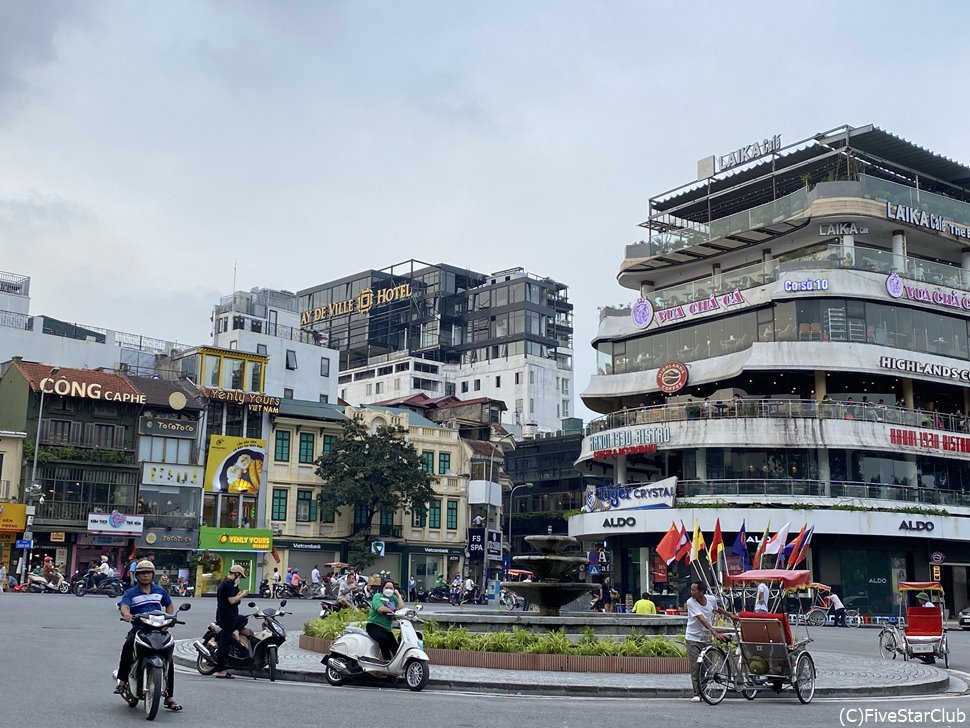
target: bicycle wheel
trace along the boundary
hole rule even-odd
[[[884,659],[896,659],[897,655],[897,639],[894,631],[890,629],[884,629],[880,632],[878,640],[880,657]]]
[[[698,684],[701,698],[710,705],[717,705],[723,700],[731,683],[731,672],[728,658],[724,651],[715,647],[707,647],[701,654],[696,667]]]
[[[807,616],[807,620],[810,626],[815,627],[820,627],[824,625],[826,621],[826,612],[820,609],[812,609]]]
[[[810,702],[814,696],[816,672],[814,662],[809,653],[803,651],[797,658],[794,672],[793,687],[800,702],[806,704]]]
[[[852,614],[846,613],[846,624],[848,627],[857,628],[861,626],[862,622],[862,617],[856,612]]]

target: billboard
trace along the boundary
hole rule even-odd
[[[26,505],[22,504],[8,503],[0,503],[0,531],[21,532],[25,530],[26,524]]]
[[[115,510],[109,513],[89,513],[87,527],[88,532],[95,533],[140,535],[143,531],[144,516],[138,515],[127,515]]]
[[[205,480],[205,491],[257,495],[261,487],[266,457],[266,440],[217,435],[211,435],[206,459]]]

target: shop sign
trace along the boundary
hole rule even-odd
[[[944,232],[960,238],[970,238],[970,229],[949,220],[944,216],[934,214],[915,207],[899,204],[886,201],[886,213],[888,219],[939,232]]]
[[[689,377],[689,371],[687,367],[684,363],[677,361],[672,361],[666,363],[659,367],[656,378],[657,384],[661,391],[668,394],[674,393],[680,390],[687,384]]]
[[[637,522],[635,517],[607,517],[602,524],[604,528],[635,527]]]
[[[502,553],[502,535],[500,531],[488,530],[487,537],[485,555],[485,559],[489,561],[501,561]]]
[[[966,454],[970,454],[970,437],[958,435],[943,434],[921,430],[910,430],[899,428],[890,428],[890,444],[894,445]]]
[[[412,288],[410,283],[402,283],[398,285],[374,291],[369,288],[363,289],[356,297],[332,303],[324,307],[318,307],[301,312],[300,317],[300,326],[305,326],[322,320],[355,313],[367,315],[373,307],[407,299],[412,296]]]
[[[87,531],[95,533],[120,534],[131,534],[135,535],[143,533],[144,517],[139,515],[127,515],[115,510],[110,513],[92,513],[88,514]]]
[[[418,549],[418,553],[439,554],[450,554],[461,555],[462,552],[443,547],[432,547],[426,546]]]
[[[869,233],[869,226],[859,225],[853,222],[842,222],[840,223],[819,223],[819,235],[824,237],[833,236],[856,235],[864,235]]]
[[[266,455],[266,440],[217,435],[211,435],[206,459],[205,480],[205,491],[210,492],[226,492],[232,494],[244,493],[250,495],[256,495],[260,490]]]
[[[887,277],[885,285],[888,294],[893,298],[904,298],[918,302],[936,305],[940,307],[965,311],[970,310],[970,294],[958,291],[936,287],[922,286],[903,282],[898,273],[892,273]]]
[[[633,305],[631,311],[631,318],[634,324],[638,328],[644,328],[648,326],[652,320],[654,315],[652,304],[646,299],[641,297]]]
[[[943,564],[945,560],[945,556],[942,552],[936,551],[930,554],[930,563],[936,565]]]
[[[201,487],[203,483],[204,471],[202,467],[197,465],[184,465],[164,463],[144,462],[141,484],[146,485]]]
[[[22,532],[26,527],[26,505],[13,503],[0,503],[0,531]]]
[[[780,133],[771,137],[741,147],[727,154],[717,155],[718,171],[723,171],[754,160],[780,150],[782,145]]]
[[[136,546],[143,548],[151,548],[175,550],[195,550],[198,545],[198,537],[194,531],[186,529],[150,528],[141,537],[136,540]]]
[[[282,548],[291,550],[306,551],[315,551],[320,552],[325,550],[333,550],[337,548],[336,546],[313,542],[275,540],[275,548]]]
[[[281,401],[279,397],[275,397],[258,392],[247,392],[205,387],[200,387],[201,396],[213,401],[224,401],[234,404],[244,405],[251,412],[264,412],[272,414],[278,414]]]
[[[671,430],[669,426],[657,427],[627,428],[591,435],[587,439],[585,450],[592,451],[594,459],[605,451],[642,446],[665,444],[671,442]]]
[[[64,543],[66,539],[66,535],[65,532],[52,532],[50,535],[50,541],[53,543]]]
[[[783,284],[783,289],[786,293],[801,292],[828,291],[829,287],[829,283],[828,279],[808,279],[804,280],[786,280]]]
[[[40,381],[40,389],[47,394],[56,394],[61,396],[139,404],[146,404],[146,395],[133,392],[122,392],[105,389],[101,383],[73,381],[65,377],[54,378],[46,377]],[[125,380],[118,378],[119,384],[126,384]]]
[[[925,521],[903,520],[900,524],[898,530],[902,531],[921,532],[931,532],[935,530],[935,524],[930,521]]]
[[[17,532],[0,532],[0,543],[14,543],[17,539]]]
[[[887,356],[881,356],[879,360],[880,368],[915,374],[921,374],[946,379],[970,382],[970,370],[945,365],[918,361]]]
[[[221,528],[203,527],[199,533],[199,548],[204,550],[223,551],[269,551],[273,548],[272,531],[268,529]]]
[[[78,546],[125,546],[128,542],[128,538],[123,536],[112,536],[86,533],[78,535],[77,539]]]
[[[468,560],[469,563],[483,563],[485,551],[485,528],[468,528],[468,543],[467,550],[469,555]]]
[[[659,325],[690,319],[702,315],[715,313],[725,309],[748,303],[740,292],[740,288],[721,295],[712,295],[707,298],[701,299],[688,304],[683,304],[655,311],[654,318]],[[638,328],[644,328],[649,325],[649,321]]]
[[[644,510],[660,508],[672,508],[675,502],[677,478],[671,477],[654,483],[630,485],[587,486],[583,510],[588,512],[620,510]]]
[[[140,435],[168,437],[186,439],[196,439],[199,429],[199,424],[197,420],[179,419],[170,419],[141,416],[138,422],[138,431]]]

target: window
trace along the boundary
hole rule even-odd
[[[423,528],[426,526],[427,508],[423,506],[416,505],[412,511],[412,527],[419,528]]]
[[[294,392],[292,388],[284,388],[283,397],[285,399],[294,399]]]
[[[469,390],[468,382],[467,381],[463,381],[462,383],[461,381],[461,391],[463,394],[468,392]]]
[[[258,439],[262,437],[262,413],[258,412],[248,411],[246,415],[246,437]]]
[[[515,378],[514,380],[516,385],[520,385],[521,383],[521,372],[516,372],[515,374]]]
[[[529,383],[531,384],[535,384],[535,370],[530,368],[529,371]]]
[[[373,384],[369,382],[366,386],[366,395],[369,396],[373,394]]]
[[[299,446],[299,462],[302,464],[312,464],[314,460],[314,454],[315,438],[313,433],[300,433]]]
[[[562,417],[569,417],[569,400],[562,400]]]
[[[326,357],[321,357],[320,376],[323,377],[330,377],[330,360]]]
[[[317,520],[317,503],[311,490],[305,489],[298,489],[296,520],[299,522],[312,522]]]
[[[274,488],[272,496],[272,506],[271,519],[275,521],[285,521],[287,517],[287,507],[288,489],[284,488]]]
[[[517,398],[515,401],[515,413],[523,413],[523,406],[524,402],[523,398]]]
[[[474,382],[474,391],[480,391],[481,387],[481,383],[479,379],[475,379]]]
[[[326,454],[330,453],[333,449],[336,440],[336,436],[332,435],[323,435],[323,440],[322,453]]]
[[[427,473],[433,473],[434,465],[434,451],[423,451],[421,455],[422,465],[422,470]]]
[[[267,346],[264,344],[256,344],[256,353],[259,355],[266,356],[268,353]]]
[[[297,358],[295,350],[286,350],[286,354],[285,358],[286,362],[285,365],[287,370],[297,370]]]
[[[367,509],[366,506],[358,505],[354,508],[353,521],[353,530],[355,533],[369,526]]]
[[[429,527],[433,529],[441,529],[441,498],[437,498],[430,501],[428,513]]]
[[[449,469],[450,471],[450,453],[442,452],[439,455],[438,473],[443,475],[446,474]]]
[[[535,410],[534,399],[530,397],[529,402],[529,414],[534,414]]]
[[[320,403],[328,403],[329,399],[328,395],[324,394],[320,394],[319,399]]]
[[[324,523],[335,523],[335,512],[333,506],[326,506],[321,504],[319,509],[320,515],[320,521]]]
[[[455,530],[458,526],[458,500],[449,499],[447,502],[446,528],[450,530]]]
[[[564,394],[568,394],[569,392],[569,383],[568,379],[564,378],[563,377],[562,384],[562,393]]]
[[[501,386],[501,377],[496,375],[495,380],[495,384],[496,388],[500,388]]]
[[[222,363],[222,388],[228,390],[243,390],[243,385],[244,361],[230,358],[225,358]]]
[[[381,394],[383,390],[383,383],[381,382],[375,382],[375,393],[377,394]]]
[[[262,391],[262,370],[263,366],[261,362],[249,362],[249,390],[258,392]]]
[[[288,462],[290,449],[290,432],[286,430],[280,430],[276,432],[274,460],[278,462]]]

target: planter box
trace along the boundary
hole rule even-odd
[[[629,657],[554,655],[511,653],[498,653],[458,650],[426,649],[432,665],[497,669],[551,671],[637,674],[689,674],[689,663],[686,657]],[[301,649],[317,652],[328,652],[332,641],[300,635],[299,645]]]

